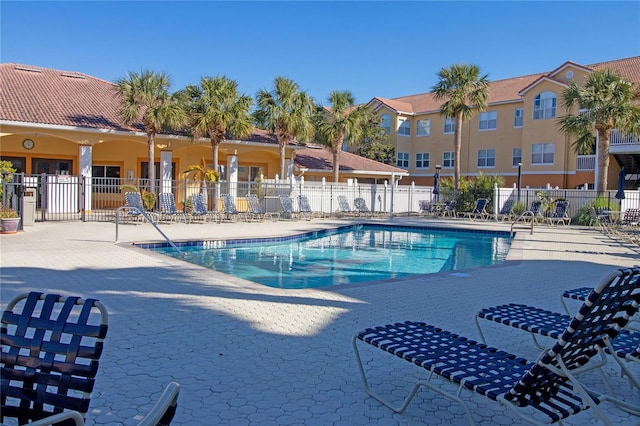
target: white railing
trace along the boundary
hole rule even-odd
[[[581,171],[591,171],[595,170],[595,165],[596,155],[577,155],[576,170]]]
[[[621,145],[636,144],[640,144],[640,137],[636,135],[624,135],[617,130],[613,129],[610,136],[610,145]]]

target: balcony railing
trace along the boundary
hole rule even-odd
[[[577,155],[576,170],[581,171],[591,171],[595,170],[595,166],[596,156],[594,155]]]
[[[611,133],[610,140],[610,145],[621,145],[636,144],[640,144],[640,137],[636,135],[624,135],[614,128]]]

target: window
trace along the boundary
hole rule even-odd
[[[390,133],[391,122],[390,124],[390,117],[388,114],[384,114],[382,115],[381,116],[381,120],[380,127],[384,129],[387,135],[388,134]]]
[[[455,122],[454,118],[453,118],[447,117],[449,118],[445,118],[444,127],[444,134],[450,134],[454,133],[455,129]]]
[[[403,118],[399,118],[398,121],[398,134],[401,135],[406,136],[410,136],[411,134],[411,125],[410,120]]]
[[[537,120],[555,118],[556,114],[556,95],[552,92],[547,91],[541,93],[535,97],[534,104],[533,119]]]
[[[444,152],[443,155],[443,168],[453,168],[454,166],[454,153],[455,152],[452,151],[448,152]]]
[[[148,179],[148,162],[141,162],[141,170],[140,177],[143,179]],[[154,162],[155,170],[155,179],[158,180],[162,178],[160,174],[160,162]],[[175,162],[171,162],[171,179],[175,181]]]
[[[496,153],[495,149],[483,149],[478,150],[478,154],[477,167],[495,167],[495,157]]]
[[[517,167],[519,163],[522,163],[522,150],[519,148],[515,148],[513,149],[512,160],[512,165],[513,167]]]
[[[118,192],[120,185],[121,170],[119,166],[101,165],[92,165],[92,192]]]
[[[479,130],[495,130],[497,127],[497,114],[496,110],[491,112],[484,112],[480,113],[479,120]]]
[[[521,128],[523,125],[523,108],[516,108],[514,111],[514,127],[517,128]]]
[[[417,153],[416,156],[416,168],[429,168],[430,164],[430,154],[428,153]]]
[[[430,136],[431,132],[431,120],[429,119],[424,119],[422,120],[418,120],[417,123],[416,135],[419,136]]]
[[[409,166],[409,153],[398,152],[397,155],[397,167],[404,168],[408,168]]]
[[[532,144],[532,150],[531,163],[539,165],[544,164],[554,164],[554,159],[555,145],[551,143],[542,143],[538,144]]]

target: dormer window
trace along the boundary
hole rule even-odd
[[[533,119],[538,120],[554,118],[556,117],[556,97],[555,93],[549,91],[545,91],[537,95],[534,100],[533,113]]]

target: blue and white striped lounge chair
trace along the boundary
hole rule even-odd
[[[604,342],[615,339],[633,314],[639,309],[640,289],[636,282],[640,269],[618,270],[604,279],[595,289],[552,346],[544,350],[535,362],[486,345],[423,322],[410,321],[370,328],[355,334],[352,342],[359,370],[367,393],[384,405],[399,413],[405,410],[419,388],[423,386],[461,405],[464,409],[470,424],[474,423],[473,415],[462,396],[462,390],[475,392],[497,402],[521,417],[523,421],[537,424],[558,422],[588,408],[597,420],[608,421],[598,405],[606,400],[630,411],[639,409],[634,405],[586,388],[575,376],[597,353],[602,354],[606,346]],[[400,406],[395,407],[386,399],[371,390],[359,347],[364,343],[371,345],[427,370],[429,379],[418,381]],[[458,385],[458,390],[455,394],[447,392],[440,383],[431,381],[435,376]]]
[[[563,200],[556,202],[555,208],[552,214],[544,219],[546,223],[553,225],[562,224],[566,226],[570,225],[571,219],[568,214],[568,202]]]
[[[237,209],[234,198],[228,194],[223,194],[220,196],[223,206],[223,214],[226,220],[235,221],[243,219],[248,222],[248,216],[246,212],[242,212]]]
[[[504,202],[504,203],[500,209],[497,214],[491,214],[489,217],[499,221],[503,222],[507,220],[511,220],[513,217],[513,208],[514,204],[513,200],[509,199]]]
[[[299,214],[294,210],[292,201],[290,197],[286,195],[280,195],[279,200],[282,208],[283,214],[280,215],[281,218],[291,219],[291,220],[299,218]]]
[[[247,201],[248,207],[248,220],[254,220],[263,221],[268,215],[272,220],[277,221],[280,215],[278,212],[270,213],[264,211],[261,206],[257,195],[253,194],[247,194],[245,197]]]
[[[176,207],[175,201],[173,193],[169,192],[164,192],[159,194],[160,212],[160,219],[169,222],[178,220],[182,220],[184,223],[188,223],[189,219],[189,215],[186,213],[178,210]]]
[[[371,211],[366,204],[366,202],[363,198],[359,197],[354,199],[354,209],[356,213],[357,216],[363,215],[367,216],[372,217],[372,213]]]
[[[349,203],[344,195],[339,195],[337,196],[338,206],[338,214],[341,216],[354,216],[355,212],[350,207]]]
[[[128,219],[138,220],[142,220],[145,218],[149,221],[154,222],[158,220],[158,215],[154,213],[147,210],[144,205],[141,194],[138,192],[125,192],[125,208],[127,215]]]
[[[315,213],[311,208],[309,200],[307,196],[302,194],[298,196],[299,214],[301,218],[305,218],[310,221],[315,215]]]
[[[221,217],[217,211],[212,211],[208,210],[206,203],[202,194],[194,194],[189,197],[192,206],[191,217],[191,221],[197,220],[201,220],[205,223],[210,220],[214,220],[220,224]]]
[[[473,210],[469,212],[464,212],[458,213],[458,216],[464,218],[468,218],[472,220],[478,219],[478,218],[483,220],[488,218],[489,216],[488,212],[486,211],[486,207],[490,201],[485,198],[481,198],[476,200]]]

